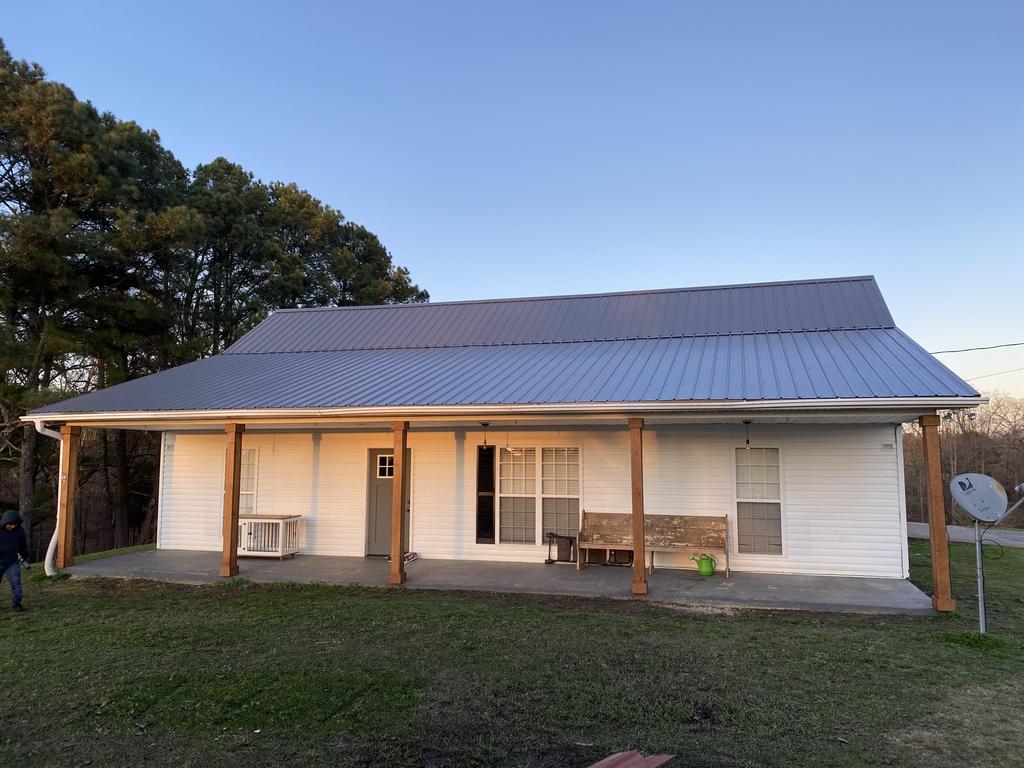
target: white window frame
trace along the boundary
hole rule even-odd
[[[376,474],[376,479],[393,479],[395,466],[394,463],[394,454],[381,453],[377,455]],[[381,459],[391,459],[390,466],[385,465],[385,468],[390,468],[392,474],[381,474],[382,465],[381,464]]]
[[[774,449],[778,451],[779,461],[779,499],[756,499],[739,497],[737,490],[737,472],[736,451],[749,447],[744,443],[733,445],[730,449],[729,460],[731,467],[731,493],[732,503],[729,517],[732,524],[732,553],[743,558],[769,558],[776,559],[788,557],[787,517],[786,509],[785,453],[781,444],[749,444],[750,449]],[[780,508],[780,519],[782,546],[782,554],[739,552],[739,532],[738,503],[778,503]]]
[[[496,542],[498,546],[523,546],[530,547],[541,546],[546,547],[547,543],[543,538],[543,498],[578,498],[578,513],[581,517],[584,509],[584,455],[582,446],[578,444],[561,444],[538,444],[497,446],[496,467],[495,513],[496,517]],[[532,496],[535,506],[535,540],[533,544],[521,542],[501,542],[501,501],[502,497],[519,498],[532,498],[526,494],[502,494],[501,489],[501,450],[518,450],[533,449],[535,453],[535,492]],[[575,449],[578,453],[578,495],[543,494],[543,452],[545,448]]]
[[[253,458],[253,491],[244,493],[241,489],[241,483],[239,478],[239,502],[240,514],[249,515],[258,515],[258,486],[260,458],[258,447],[244,447],[241,449],[242,455],[242,463],[243,465],[246,452],[252,452]],[[252,495],[252,512],[241,512],[242,506],[241,497]]]
[[[540,450],[535,446],[529,445],[499,446],[497,455],[496,512],[496,540],[499,545],[514,546],[535,546],[540,543],[540,530],[538,524],[540,513],[538,503],[541,480],[539,475],[540,469]],[[534,500],[534,542],[519,542],[503,541],[501,535],[502,513],[501,508],[503,498],[517,499],[522,498]],[[523,451],[531,450],[534,452],[533,471],[534,490],[533,494],[521,493],[502,493],[502,462],[503,452],[514,452],[518,450]]]
[[[577,519],[575,529],[578,534],[580,518],[582,513],[582,451],[579,446],[571,445],[548,445],[539,447],[537,456],[538,466],[538,494],[537,498],[538,526],[538,541],[546,545],[546,540],[544,539],[543,510],[544,499],[577,499]],[[543,471],[544,467],[543,454],[544,450],[575,450],[577,454],[577,494],[570,494],[544,493],[543,486],[544,482]]]

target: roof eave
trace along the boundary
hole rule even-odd
[[[124,422],[169,423],[196,421],[257,421],[265,419],[294,419],[298,421],[337,418],[412,418],[478,415],[539,415],[574,414],[581,415],[695,413],[806,411],[816,412],[841,411],[872,411],[898,409],[924,412],[972,408],[988,403],[988,398],[980,395],[957,397],[831,398],[821,399],[623,402],[593,403],[494,404],[350,407],[340,408],[285,408],[172,411],[74,412],[29,413],[20,420],[31,423],[74,423],[84,425],[101,422],[105,424]]]

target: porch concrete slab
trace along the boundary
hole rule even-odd
[[[84,562],[67,569],[73,577],[98,577],[133,578],[191,584],[208,584],[224,582],[227,578],[219,576],[220,552],[182,550],[149,550]],[[297,556],[281,560],[270,558],[239,558],[239,577],[256,582],[288,582],[369,585],[386,585],[389,564],[382,558],[330,557],[322,556]]]
[[[907,580],[734,572],[728,581],[720,574],[705,579],[694,571],[660,569],[649,577],[649,600],[686,605],[885,614],[929,614],[933,611],[928,597]],[[420,559],[407,565],[407,588],[563,595],[586,597],[631,598],[631,568],[591,566],[580,572],[570,565]],[[172,582],[201,584],[225,581],[218,575],[220,553],[154,549],[86,562],[67,569],[75,577],[138,578]],[[386,586],[388,565],[383,558],[299,556],[285,560],[240,558],[240,577],[256,582],[290,582]]]

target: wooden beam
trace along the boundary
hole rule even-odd
[[[78,489],[78,458],[81,434],[81,427],[65,425],[60,428],[61,440],[61,456],[59,472],[59,496],[57,521],[58,529],[58,541],[55,559],[55,565],[59,570],[74,564],[74,536]]]
[[[939,415],[922,415],[919,420],[923,438],[924,465],[927,490],[929,525],[929,533],[932,567],[933,595],[932,601],[934,609],[941,612],[954,611],[956,606],[951,591],[948,544],[944,506],[944,492],[941,471],[940,439],[938,429],[940,421]]]
[[[390,568],[388,580],[389,585],[397,586],[403,584],[406,580],[403,539],[407,501],[406,494],[406,474],[408,470],[406,463],[407,439],[409,425],[408,421],[395,421],[391,426],[394,439],[394,471],[392,485]]]
[[[241,469],[242,436],[244,431],[244,425],[236,423],[228,423],[224,425],[226,437],[223,512],[222,557],[220,571],[221,577],[231,577],[239,574],[238,557],[240,473]]]
[[[646,564],[643,469],[643,437],[644,419],[631,417],[628,421],[630,433],[631,455],[632,520],[634,553],[632,593],[636,595],[646,595],[648,591]]]

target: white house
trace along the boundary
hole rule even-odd
[[[547,533],[578,534],[581,513],[622,513],[642,529],[646,515],[724,516],[733,570],[906,578],[908,573],[901,424],[921,421],[932,466],[937,466],[937,409],[973,407],[984,399],[896,327],[872,277],[609,294],[445,303],[277,311],[223,354],[39,409],[25,418],[40,425],[62,426],[65,478],[74,476],[77,432],[90,427],[156,430],[162,432],[158,548],[223,551],[222,575],[237,574],[237,537],[251,535],[246,519],[298,516],[294,543],[303,555],[392,556],[391,583],[404,581],[404,551],[428,558],[540,562],[547,556]],[[69,563],[75,484],[65,482],[57,559]],[[936,570],[935,606],[950,609],[948,575]],[[633,579],[635,592],[646,592],[645,550],[639,545]],[[654,552],[657,567],[692,567],[685,555]],[[942,496],[931,484],[933,531],[942,515]],[[936,561],[937,570],[948,565],[943,535]]]

